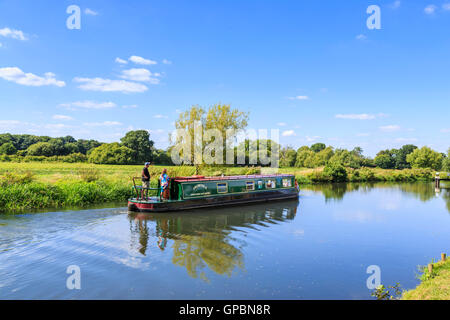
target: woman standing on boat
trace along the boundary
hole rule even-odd
[[[167,174],[167,169],[163,169],[163,171],[159,179],[160,181],[161,190],[161,194],[160,195],[163,200],[168,200],[169,198],[170,193],[169,190],[169,181],[170,179],[168,175]]]

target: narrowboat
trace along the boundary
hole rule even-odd
[[[256,203],[289,199],[298,199],[299,187],[295,179],[294,175],[246,175],[244,176],[206,177],[202,176],[178,177],[170,179],[169,186],[169,199],[162,199],[160,193],[160,188],[146,188],[137,185],[133,178],[133,184],[137,196],[128,200],[128,207],[129,211],[151,212],[162,212],[186,210],[201,208],[215,207]],[[156,196],[141,197],[142,191],[152,192],[156,192]]]

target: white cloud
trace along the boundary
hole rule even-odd
[[[70,121],[68,120],[73,120],[73,118],[69,116],[65,115],[53,115],[53,117],[52,118],[56,120],[65,120]]]
[[[14,67],[8,67],[4,68],[0,68],[0,78],[17,83],[18,84],[29,86],[39,86],[54,85],[58,87],[65,87],[65,81],[60,81],[55,79],[55,74],[51,73],[52,72],[45,73],[43,77],[38,76],[31,73],[24,73],[20,68]]]
[[[282,132],[282,136],[287,137],[291,136],[295,136],[296,135],[294,130],[287,130]]]
[[[147,59],[144,58],[139,56],[134,56],[134,55],[130,57],[129,60],[130,61],[136,64],[147,65],[151,65],[158,64],[156,63],[158,62]]]
[[[74,82],[82,83],[79,87],[80,89],[85,90],[91,91],[112,92],[133,93],[140,92],[144,92],[148,90],[147,86],[138,83],[121,80],[115,80],[99,78],[83,78],[78,77],[74,78]]]
[[[368,114],[362,113],[364,114],[336,114],[335,117],[339,119],[361,120],[372,120],[378,118],[383,118],[388,116],[387,114],[381,113],[374,115],[376,114]]]
[[[14,120],[0,120],[0,129],[5,130],[9,130],[13,128],[15,128],[22,124],[20,121]]]
[[[418,141],[418,139],[414,138],[396,138],[395,140],[396,142],[407,143],[413,143]]]
[[[117,63],[122,64],[127,64],[128,62],[127,61],[122,59],[118,57],[115,59],[116,64]]]
[[[386,125],[388,126],[383,126],[379,127],[380,130],[384,132],[391,132],[398,131],[400,130],[400,126],[396,125]]]
[[[140,81],[149,82],[153,84],[157,84],[160,82],[159,79],[153,78],[161,75],[159,73],[151,74],[153,73],[148,70],[143,68],[131,68],[133,69],[123,70],[122,73],[121,78],[134,81]]]
[[[172,62],[166,59],[163,59],[162,63],[167,65],[171,65],[172,63]]]
[[[24,41],[29,39],[26,37],[22,31],[8,28],[2,28],[4,29],[0,29],[0,36],[19,40]]]
[[[398,9],[401,5],[401,1],[397,0],[398,1],[395,1],[388,6],[392,9]]]
[[[86,8],[84,12],[86,15],[91,15],[95,16],[99,14],[91,9],[87,8]]]
[[[309,136],[306,136],[306,139],[308,142],[312,142],[317,140],[321,138],[320,136],[311,136],[313,137]]]
[[[425,14],[429,14],[428,15],[434,14],[437,8],[437,6],[433,5],[428,5],[424,10]]]
[[[309,97],[307,96],[297,96],[293,97],[288,97],[289,100],[309,100]]]
[[[79,101],[75,102],[62,104],[60,106],[73,109],[75,108],[94,109],[108,109],[116,107],[116,104],[112,102],[105,102],[85,101]]]
[[[334,116],[339,119],[343,119],[360,120],[371,120],[376,118],[376,116],[372,114],[338,114]]]
[[[2,47],[2,43],[0,43],[0,49]]]
[[[445,3],[442,5],[442,9],[446,11],[450,11],[450,3]]]
[[[55,130],[57,131],[63,129],[71,127],[69,126],[68,125],[59,123],[60,124],[48,124],[44,125],[45,130],[46,129]]]
[[[358,138],[359,137],[363,137],[370,136],[370,134],[368,133],[357,133]]]
[[[154,114],[154,118],[160,119],[164,118],[168,118],[169,117],[159,114],[155,115]]]
[[[137,105],[123,105],[122,108],[127,109],[134,109],[138,107]]]
[[[443,129],[439,130],[443,133],[450,133],[450,128],[445,128]]]
[[[84,126],[95,127],[103,127],[118,126],[122,125],[122,123],[115,121],[106,121],[102,122],[88,122],[83,124]]]
[[[277,122],[277,125],[282,127],[287,126],[287,124],[283,122],[279,122],[278,124]]]
[[[368,39],[366,38],[368,37],[363,34],[360,34],[355,37],[357,40],[362,40],[360,41],[365,40]]]

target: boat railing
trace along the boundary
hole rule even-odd
[[[136,194],[136,199],[141,200],[148,200],[151,196],[155,196],[158,197],[159,195],[160,188],[142,187],[144,186],[136,184],[136,179],[138,180],[142,178],[140,177],[134,177],[132,178],[133,184],[133,188]],[[146,193],[147,194],[144,198],[144,194]]]

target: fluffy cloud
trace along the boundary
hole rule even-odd
[[[105,102],[85,101],[79,101],[75,102],[62,104],[60,106],[72,109],[80,108],[87,109],[108,109],[116,107],[116,104],[112,102]]]
[[[73,120],[73,118],[69,116],[63,115],[53,115],[53,117],[52,118],[56,120]]]
[[[427,5],[429,6],[425,7],[424,12],[429,15],[434,14],[437,8],[437,6],[433,5]]]
[[[159,114],[155,115],[154,114],[154,118],[159,119],[167,118],[169,117]]]
[[[144,92],[148,90],[147,86],[138,83],[121,80],[115,80],[99,78],[84,78],[76,77],[73,81],[80,83],[79,88],[83,90],[93,91],[110,92],[135,93],[140,92]]]
[[[91,9],[87,8],[86,8],[84,12],[85,12],[86,15],[91,15],[95,16],[99,14]]]
[[[398,131],[400,130],[400,126],[396,125],[386,125],[388,126],[383,126],[379,127],[380,130],[384,132],[393,132]]]
[[[115,59],[116,64],[117,63],[122,64],[127,64],[128,62],[127,61],[122,59],[118,57]]]
[[[147,65],[151,65],[158,64],[156,63],[158,62],[147,59],[144,58],[139,56],[134,56],[134,55],[130,57],[129,60],[130,61],[136,64]]]
[[[163,59],[162,63],[167,65],[171,65],[172,63],[172,62],[166,59]]]
[[[149,82],[153,84],[158,84],[160,80],[153,77],[161,75],[157,73],[153,74],[149,70],[142,68],[131,68],[133,69],[124,70],[122,71],[122,75],[120,77],[127,80],[138,81],[142,81]]]
[[[297,96],[293,97],[288,97],[289,100],[309,100],[309,97],[307,96]]]
[[[365,40],[368,39],[366,38],[368,37],[363,34],[360,34],[355,37],[357,40],[362,40],[360,41]]]
[[[43,77],[38,76],[31,73],[24,73],[20,68],[14,67],[7,67],[5,68],[0,68],[0,77],[8,81],[14,82],[18,84],[29,86],[40,86],[53,85],[59,87],[65,87],[65,81],[60,81],[55,79],[55,74],[51,73],[52,72],[45,73]]]
[[[371,120],[376,118],[376,116],[372,114],[338,114],[334,116],[339,119],[343,119],[360,120]]]
[[[8,28],[2,28],[4,29],[0,29],[0,36],[11,38],[23,41],[28,40],[28,39],[24,34],[23,32],[19,30],[15,30]]]
[[[291,136],[295,136],[296,135],[294,130],[287,130],[282,132],[282,136],[287,137]]]
[[[95,127],[106,127],[117,126],[121,126],[122,124],[122,123],[115,121],[105,121],[103,122],[88,122],[83,124],[84,126]]]

